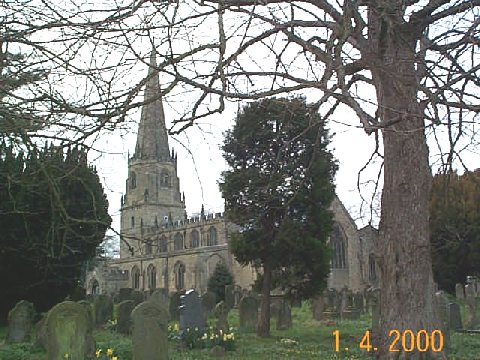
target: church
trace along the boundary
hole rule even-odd
[[[148,74],[134,154],[128,160],[128,176],[121,202],[120,258],[102,262],[87,274],[85,283],[87,294],[116,294],[121,287],[144,291],[162,288],[174,292],[193,288],[203,294],[207,289],[207,282],[218,262],[225,263],[233,274],[236,286],[246,289],[250,288],[256,277],[256,271],[253,267],[240,265],[235,259],[229,248],[231,234],[238,231],[238,227],[226,219],[222,213],[207,214],[202,210],[199,216],[187,217],[184,197],[181,191],[180,180],[177,175],[177,155],[170,150],[158,74],[155,70],[156,64],[155,52],[152,52]],[[328,288],[339,290],[345,287],[356,292],[377,284],[377,271],[373,253],[376,230],[369,226],[359,230],[340,200],[336,197],[330,206],[334,214],[335,226],[329,240],[332,252],[331,272],[328,279]]]

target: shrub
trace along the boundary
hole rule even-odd
[[[225,300],[225,285],[231,285],[235,282],[233,276],[225,264],[221,262],[217,263],[217,264],[213,273],[209,279],[207,285],[208,291],[212,292],[216,295],[216,299],[217,303]]]

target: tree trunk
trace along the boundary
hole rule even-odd
[[[263,271],[263,276],[260,311],[257,327],[257,335],[261,337],[266,337],[270,336],[270,296],[271,282],[272,274],[271,267],[268,262],[264,262]]]
[[[395,21],[387,22],[380,14],[377,18],[371,12],[369,37],[376,37],[376,41],[372,41],[375,47],[371,49],[372,61],[371,69],[377,94],[380,121],[385,126],[382,130],[384,149],[384,184],[381,203],[382,207],[379,238],[377,249],[381,278],[379,333],[373,336],[374,351],[379,359],[447,359],[444,352],[432,352],[431,340],[427,352],[417,351],[416,334],[421,330],[426,330],[430,334],[437,329],[441,329],[434,303],[434,286],[429,235],[429,210],[428,205],[431,183],[431,177],[424,125],[423,110],[417,100],[418,84],[415,68],[415,49],[418,38],[411,29],[395,25]],[[401,342],[405,331],[414,333],[414,346],[411,352],[410,334],[405,335],[405,348]],[[400,336],[399,341],[395,342],[397,331]],[[397,24],[403,24],[401,18]]]

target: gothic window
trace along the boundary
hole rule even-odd
[[[150,264],[147,269],[148,287],[151,291],[152,290],[156,288],[156,267],[151,264]]]
[[[158,250],[156,250],[160,253],[164,253],[167,252],[167,239],[165,235],[162,235],[158,241]]]
[[[177,290],[180,290],[184,289],[185,285],[185,266],[182,262],[177,262],[174,267],[175,275],[175,286]]]
[[[347,264],[346,259],[346,239],[342,229],[337,223],[334,227],[332,232],[330,236],[330,241],[333,251],[332,268],[337,269],[345,269]]]
[[[148,189],[145,189],[144,194],[144,202],[147,203],[149,198],[149,193]]]
[[[131,227],[134,228],[135,226],[135,219],[133,215],[131,218]]]
[[[199,247],[200,243],[200,241],[199,232],[197,230],[193,230],[191,233],[190,238],[191,236],[191,248],[195,248]]]
[[[140,287],[140,271],[137,266],[134,266],[132,269],[131,273],[132,281],[132,288],[135,289],[139,289]]]
[[[94,294],[99,294],[100,290],[98,281],[95,279],[93,279],[91,286],[91,294],[96,295]]]
[[[181,233],[177,233],[174,238],[174,250],[183,250],[184,248],[184,241],[183,236]]]
[[[370,254],[369,259],[369,281],[373,282],[376,281],[377,276],[376,275],[376,265],[375,260],[373,254]]]
[[[161,186],[168,187],[170,187],[170,175],[168,171],[164,170],[163,170],[161,174]]]
[[[130,188],[133,189],[135,189],[137,185],[136,173],[132,171],[130,174],[131,184]]]
[[[207,246],[212,246],[217,245],[217,232],[215,227],[211,226],[208,231],[207,238]]]
[[[147,240],[145,246],[145,254],[147,255],[151,255],[152,253],[152,242],[151,240]]]

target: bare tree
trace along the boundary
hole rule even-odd
[[[34,51],[37,66],[48,64],[49,75],[40,93],[18,100],[18,93],[11,94],[12,104],[28,104],[39,99],[50,120],[49,127],[70,134],[59,138],[82,139],[123,122],[130,111],[141,104],[137,97],[146,80],[127,82],[124,77],[127,72],[134,72],[137,64],[146,65],[146,58],[152,46],[157,47],[159,60],[157,70],[162,74],[163,96],[170,92],[181,98],[185,92],[196,97],[174,122],[170,132],[178,133],[206,116],[224,111],[226,101],[256,99],[284,93],[308,90],[309,100],[315,95],[319,113],[328,118],[349,108],[356,115],[351,124],[361,124],[366,133],[375,137],[378,155],[384,157],[382,207],[379,242],[376,247],[381,271],[381,313],[376,352],[381,359],[417,359],[424,355],[418,351],[406,352],[399,346],[392,353],[390,330],[432,331],[441,327],[434,307],[434,286],[431,265],[428,225],[428,201],[431,179],[427,141],[427,132],[447,143],[447,156],[441,159],[446,167],[452,167],[464,134],[475,136],[473,131],[479,109],[478,90],[479,0],[316,0],[294,1],[270,0],[213,0],[176,2],[120,0],[115,8],[94,8],[72,0],[68,8],[42,2],[44,13],[27,1],[14,0],[1,5],[8,8],[1,20],[8,30],[0,35],[2,46],[13,41]],[[68,74],[84,79],[74,84],[86,84],[81,93],[65,97],[52,81],[57,73],[64,84]],[[431,357],[445,359],[444,352],[428,352]],[[41,41],[41,36],[47,29],[52,38]],[[81,117],[80,124],[71,118],[72,114]],[[447,125],[443,134],[440,125]]]

